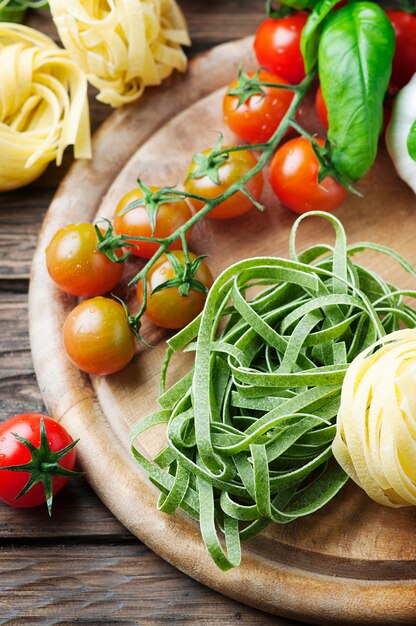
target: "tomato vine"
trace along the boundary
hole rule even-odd
[[[193,199],[204,203],[201,209],[194,214],[189,220],[166,237],[161,238],[115,234],[112,225],[108,222],[108,229],[104,235],[97,233],[98,240],[97,249],[117,263],[125,260],[126,254],[119,258],[115,255],[115,250],[124,247],[127,241],[132,245],[131,241],[156,243],[160,246],[145,265],[130,281],[127,286],[131,287],[142,281],[143,297],[138,314],[128,316],[130,325],[134,328],[136,336],[139,328],[141,317],[145,313],[147,304],[147,274],[164,253],[166,253],[174,242],[181,239],[186,260],[189,252],[186,234],[197,222],[226,200],[239,191],[248,196],[257,209],[262,210],[263,206],[257,201],[246,187],[247,183],[262,170],[289,128],[295,126],[298,131],[300,127],[295,121],[296,114],[316,75],[316,70],[312,70],[299,85],[272,85],[272,87],[290,89],[295,94],[287,111],[273,135],[267,142],[223,147],[221,135],[208,157],[198,153],[193,157],[197,165],[197,176],[208,175],[216,183],[218,172],[218,167],[228,159],[231,153],[246,150],[255,150],[261,153],[255,166],[222,193],[212,199],[171,187],[166,187],[153,191],[139,179],[138,184],[144,192],[143,197],[129,204],[124,211],[150,204],[152,208],[153,222],[158,208],[162,203],[188,199]],[[242,89],[248,89],[252,95],[254,88],[261,92],[262,87],[271,86],[259,80],[256,74],[252,81],[241,69],[240,76],[244,84]],[[195,273],[194,268],[188,268],[187,275]]]

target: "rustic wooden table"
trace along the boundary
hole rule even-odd
[[[0,624],[14,625],[25,624],[132,624],[161,626],[173,622],[190,625],[220,625],[237,624],[255,626],[275,625],[288,626],[294,622],[268,615],[228,599],[190,579],[155,555],[127,531],[111,514],[82,479],[70,483],[55,500],[53,517],[49,519],[45,508],[18,510],[0,504]],[[27,317],[27,295],[31,262],[40,226],[51,199],[71,160],[67,153],[64,166],[58,170],[52,165],[43,177],[30,187],[0,195],[0,421],[17,413],[45,411],[33,370],[29,345]],[[188,20],[193,41],[191,55],[228,40],[251,34],[263,17],[264,0],[180,0]],[[47,11],[30,13],[29,24],[56,38],[56,33]],[[109,108],[91,98],[93,130],[112,112]]]

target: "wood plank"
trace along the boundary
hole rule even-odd
[[[70,539],[72,544],[81,541],[89,540],[107,542],[110,537],[112,542],[131,539],[131,534],[124,528],[101,502],[83,478],[71,480],[65,487],[54,499],[53,508],[53,516],[49,518],[46,507],[42,506],[31,509],[15,509],[0,503],[0,545],[17,545],[35,540],[37,542],[41,538],[55,544]]]
[[[69,544],[54,546],[0,547],[0,602],[1,610],[0,623],[15,626],[40,623],[44,626],[61,625],[81,622],[90,624],[134,624],[142,626],[163,626],[175,622],[184,626],[219,626],[235,624],[239,626],[295,626],[295,622],[282,618],[272,617],[254,609],[243,606],[189,579],[138,542],[115,545],[101,545],[89,544],[77,546]]]

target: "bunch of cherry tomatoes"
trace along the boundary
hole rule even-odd
[[[125,255],[120,252],[116,263],[97,249],[97,235],[93,224],[70,224],[55,235],[46,251],[48,271],[55,283],[67,293],[87,298],[71,312],[63,326],[63,344],[69,357],[78,368],[92,374],[110,374],[124,368],[134,356],[135,338],[130,316],[121,302],[103,295],[111,291],[121,279]],[[308,17],[307,13],[299,12],[279,19],[267,18],[257,30],[254,46],[258,61],[262,68],[256,75],[263,85],[260,93],[254,93],[241,102],[238,93],[239,81],[234,81],[229,87],[223,103],[224,121],[240,139],[250,144],[262,145],[272,137],[291,104],[294,93],[284,85],[297,85],[305,76],[303,60],[300,49],[301,33]],[[315,209],[331,211],[341,205],[348,191],[330,175],[318,182],[319,162],[309,138],[301,136],[286,141],[274,154],[270,169],[270,184],[282,204],[299,213]],[[161,244],[155,241],[136,241],[127,237],[166,238],[186,223],[204,205],[201,200],[189,197],[160,204],[153,227],[146,205],[131,207],[132,203],[143,198],[143,190],[138,187],[125,195],[115,209],[112,224],[115,234],[125,236],[125,251],[150,260]],[[182,249],[183,241],[179,238],[170,247],[171,252],[161,255],[146,274],[147,291],[146,314],[151,321],[164,328],[177,329],[186,325],[202,310],[206,295],[203,290],[190,289],[185,297],[175,285],[159,290],[161,284],[173,280],[177,274],[174,266],[194,262],[196,258],[192,253],[185,255]],[[217,179],[207,174],[195,176],[198,166],[196,160],[191,163],[183,188],[189,194],[209,199],[217,197],[256,165],[257,159],[252,150],[231,151],[217,169]],[[397,43],[392,80],[396,89],[404,84],[416,69],[415,47],[408,44],[416,34],[416,16],[399,11],[388,11],[396,32]],[[239,191],[214,208],[207,216],[212,219],[230,219],[245,214],[260,198],[263,187],[263,175],[260,170],[246,185],[249,195]],[[208,290],[214,280],[206,262],[201,260],[194,278]],[[316,99],[317,114],[323,125],[327,126],[326,108],[319,88]],[[139,306],[143,304],[143,283],[139,280],[136,293]],[[325,139],[317,137],[314,142],[323,145]],[[255,73],[245,76],[252,79]],[[201,155],[210,155],[208,150]]]

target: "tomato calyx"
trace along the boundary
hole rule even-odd
[[[53,493],[52,488],[52,479],[54,476],[71,477],[79,477],[83,475],[83,472],[69,470],[60,465],[59,461],[76,446],[79,440],[74,441],[62,449],[54,452],[50,448],[43,417],[39,422],[40,434],[40,442],[38,448],[31,442],[25,438],[15,433],[12,433],[15,438],[31,452],[31,460],[26,463],[18,465],[2,466],[0,470],[6,470],[20,472],[28,472],[30,476],[28,480],[16,497],[16,500],[24,495],[39,482],[43,484],[48,512],[50,517],[52,510]]]
[[[310,142],[315,155],[319,163],[318,178],[318,184],[322,183],[325,178],[331,177],[350,192],[362,198],[362,194],[351,185],[337,170],[332,161],[331,154],[331,143],[327,138],[323,146],[318,142],[315,137],[303,129],[297,122],[293,120],[290,125]]]
[[[162,204],[180,201],[184,199],[184,194],[174,194],[170,192],[175,188],[164,187],[159,189],[153,189],[147,185],[139,178],[137,180],[137,184],[143,195],[142,197],[131,202],[123,209],[119,212],[118,216],[122,216],[127,212],[139,207],[145,207],[149,216],[149,220],[153,237],[155,231],[157,214],[159,209]],[[135,237],[129,237],[129,239],[134,238]]]
[[[130,250],[127,250],[124,254],[120,256],[116,254],[116,250],[117,250],[125,246],[124,240],[118,235],[114,233],[112,222],[106,218],[100,218],[99,222],[107,222],[107,228],[103,233],[99,228],[98,224],[94,224],[94,228],[97,236],[97,250],[106,256],[110,260],[115,263],[123,263],[130,255]]]
[[[279,89],[286,89],[292,91],[297,91],[297,85],[292,85],[268,82],[260,80],[260,72],[265,68],[258,68],[252,76],[248,75],[240,66],[237,79],[238,83],[236,87],[230,88],[227,93],[230,96],[238,97],[237,109],[246,102],[253,96],[259,96],[262,100],[266,95],[264,87]]]
[[[223,135],[221,133],[213,149],[208,153],[199,152],[195,153],[192,160],[197,166],[189,175],[189,178],[196,179],[206,176],[215,184],[220,186],[219,169],[229,158],[228,152],[222,148]]]
[[[169,251],[165,252],[173,269],[175,274],[175,277],[164,282],[159,285],[152,291],[152,295],[165,289],[177,287],[181,296],[186,297],[189,295],[189,291],[192,289],[201,293],[206,296],[208,293],[208,288],[195,278],[195,276],[202,262],[206,255],[202,255],[198,257],[193,261],[189,258],[189,255],[186,249],[184,249],[185,261],[185,265],[183,266],[176,256]]]

